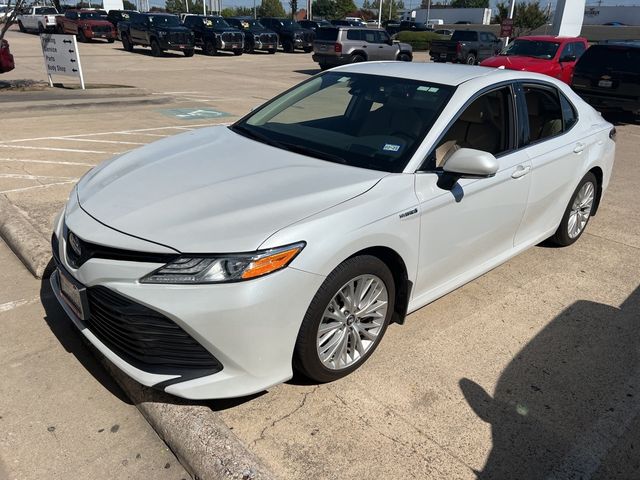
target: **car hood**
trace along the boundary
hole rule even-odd
[[[211,30],[217,33],[224,33],[228,32],[233,33],[242,33],[242,31],[234,27],[218,27],[211,29]]]
[[[154,29],[159,32],[160,31],[171,33],[171,32],[186,33],[192,33],[192,32],[189,28],[182,26],[159,26]]]
[[[278,149],[241,136],[224,127],[212,127],[189,132],[157,142],[124,154],[93,169],[78,184],[78,199],[83,210],[102,223],[121,232],[171,247],[182,252],[216,253],[250,251],[257,249],[271,234],[295,222],[357,196],[371,188],[387,173],[337,164]]]
[[[480,65],[490,67],[498,67],[503,66],[508,69],[528,71],[542,73],[551,70],[553,66],[553,62],[549,60],[523,56],[493,56],[481,62]]]

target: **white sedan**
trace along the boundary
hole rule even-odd
[[[315,76],[263,105],[229,127],[220,126],[192,131],[156,142],[103,163],[80,180],[54,227],[53,252],[58,268],[51,280],[56,297],[85,336],[111,361],[138,382],[190,399],[235,397],[251,394],[292,378],[294,368],[319,383],[337,379],[360,367],[377,347],[390,323],[403,323],[405,316],[545,239],[563,247],[577,240],[596,211],[611,176],[615,147],[615,129],[564,84],[549,77],[531,73],[457,65],[383,62],[346,66]]]

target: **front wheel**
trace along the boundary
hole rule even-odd
[[[551,242],[559,246],[567,246],[577,241],[584,231],[591,216],[596,201],[597,189],[597,180],[594,174],[589,171],[582,179],[576,188],[566,209],[556,233],[550,239]]]
[[[83,43],[87,42],[87,38],[82,29],[78,30],[78,41],[82,43]]]
[[[365,255],[351,258],[342,263],[326,278],[313,299],[305,315],[297,338],[293,361],[296,369],[314,381],[321,382],[333,381],[347,375],[360,367],[375,350],[383,337],[394,309],[395,287],[393,276],[387,265],[376,257]]]
[[[283,50],[286,53],[293,53],[294,51],[294,46],[292,41],[288,40],[283,40],[282,44]]]
[[[110,42],[110,44],[115,42],[115,39],[114,38],[110,38],[106,41],[108,41],[109,44]]]
[[[409,54],[405,53],[400,53],[398,56],[397,60],[400,61],[407,62],[411,62],[412,60],[412,58]]]
[[[243,50],[241,49],[235,49],[234,48],[233,53],[235,56],[239,56],[243,54]]]
[[[133,45],[129,38],[130,37],[126,34],[122,34],[121,36],[122,42],[123,47],[126,51],[131,52],[133,51]]]
[[[184,49],[183,52],[184,56],[187,57],[193,57],[195,52],[195,50],[193,49]]]
[[[275,48],[273,49],[269,49],[268,52],[270,54],[274,54],[276,53],[276,49]]]
[[[313,51],[313,47],[304,47],[303,49],[304,53],[311,53]]]
[[[205,54],[209,56],[214,56],[217,52],[216,46],[213,41],[206,41],[203,48]]]

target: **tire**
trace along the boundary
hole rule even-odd
[[[465,59],[465,63],[469,65],[475,65],[477,61],[476,55],[473,53],[468,53]]]
[[[409,62],[413,61],[412,60],[412,58],[409,54],[405,53],[400,53],[397,58],[398,61]]]
[[[249,45],[248,43],[245,43],[244,50],[245,53],[249,53],[251,54],[255,52],[255,49],[253,44]]]
[[[152,55],[155,57],[161,57],[163,53],[157,40],[153,39],[150,46],[151,46]]]
[[[123,47],[126,51],[131,52],[133,51],[133,45],[130,40],[128,34],[122,34],[121,37],[122,37],[122,41]]]
[[[559,226],[555,234],[548,240],[552,243],[559,246],[569,246],[578,240],[583,233],[593,212],[593,208],[597,202],[598,188],[598,183],[594,173],[588,172],[581,180],[573,193],[565,211]]]
[[[184,49],[183,52],[184,56],[187,57],[193,57],[195,53],[195,49],[191,48],[192,49]]]
[[[19,31],[22,33],[26,33],[26,30],[24,26],[20,20],[16,23],[18,23]]]
[[[326,64],[320,63],[319,66],[319,68],[322,70],[320,71],[324,71],[330,68],[330,66]]]
[[[205,54],[209,56],[213,56],[216,55],[217,51],[216,45],[211,41],[206,41],[203,47],[203,50]]]
[[[87,38],[84,33],[83,30],[79,29],[78,32],[78,41],[82,43],[83,43],[87,42]]]
[[[269,49],[268,52],[270,54],[274,54],[276,53],[276,49]]]
[[[46,30],[42,24],[43,23],[38,23],[38,33],[41,34],[46,33]]]
[[[236,49],[232,51],[235,56],[239,56],[243,54],[243,50],[241,49]]]
[[[107,42],[111,44],[115,42],[115,39],[111,38],[106,40],[109,41]]]
[[[311,53],[313,51],[313,47],[307,47],[303,48],[304,53]]]
[[[286,53],[293,53],[294,51],[294,46],[292,41],[290,40],[283,40],[282,45],[283,51]]]
[[[376,257],[365,255],[350,258],[338,266],[325,280],[314,297],[306,313],[297,337],[293,360],[294,368],[315,382],[327,382],[336,380],[349,374],[361,366],[376,349],[385,333],[394,309],[395,287],[393,276],[386,264]],[[347,289],[350,284],[354,293],[363,287],[358,304],[350,305],[346,296],[342,296],[341,291]],[[366,315],[358,316],[352,311],[358,308],[369,310],[370,306],[377,306]],[[320,339],[319,327],[325,328],[333,324],[335,328],[327,330]],[[324,363],[320,356],[319,349],[323,349],[326,354]],[[362,304],[372,299],[370,305],[362,308]],[[382,316],[376,319],[375,312]],[[341,319],[332,322],[332,318]]]
[[[64,34],[64,30],[62,26],[61,25],[57,25],[55,29],[57,34]]]
[[[363,55],[359,54],[353,54],[351,58],[351,62],[349,63],[356,63],[365,62],[366,60],[366,59]]]

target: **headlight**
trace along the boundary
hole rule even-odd
[[[158,31],[158,35],[161,37],[163,37],[167,35],[167,32],[165,31]]]
[[[236,282],[263,276],[285,268],[300,252],[306,246],[305,241],[294,244],[272,249],[255,252],[214,256],[206,256],[184,255],[158,269],[141,279],[140,283],[171,284],[198,284]]]

